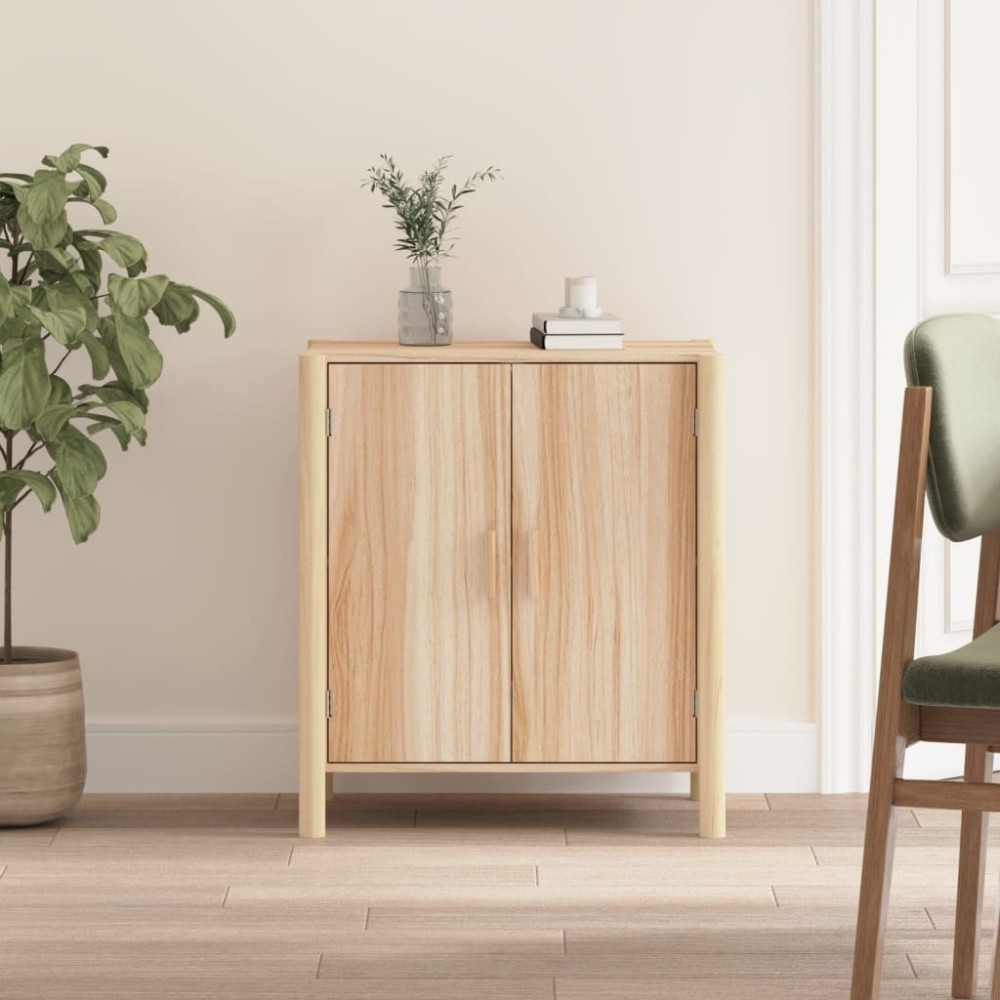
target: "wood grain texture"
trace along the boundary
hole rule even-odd
[[[299,772],[300,836],[321,838],[325,833],[325,765],[327,757],[327,732],[324,706],[327,681],[327,455],[325,431],[325,414],[327,403],[327,366],[323,358],[304,356],[299,361],[299,730]]]
[[[334,364],[329,369],[333,431],[329,447],[329,589],[330,683],[334,712],[328,729],[331,762],[497,762],[510,760],[510,555],[510,372],[506,365]]]
[[[39,647],[13,647],[14,662],[0,664],[0,826],[25,826],[48,821],[60,816],[74,807],[82,795],[86,774],[86,753],[82,680],[78,654],[67,650]]]
[[[296,839],[295,796],[86,796],[77,812],[44,831],[0,830],[0,933],[4,1000],[68,996],[85,1000],[318,1000],[329,997],[386,1000],[494,998],[715,998],[719,1000],[839,1000],[847,994],[865,812],[862,797],[775,796],[773,810],[762,796],[731,798],[729,840],[710,842],[697,838],[697,806],[683,796],[340,796],[328,807],[330,841]],[[948,996],[957,830],[921,829],[908,810],[899,810],[904,842],[895,856],[898,892],[889,913],[883,998],[925,1000]],[[563,833],[573,825],[600,835],[601,844],[566,843]],[[452,824],[453,839],[429,843],[422,834]],[[636,829],[658,830],[656,841],[640,845],[631,838]],[[408,817],[387,841],[385,822]],[[739,839],[748,829],[761,837],[758,844]],[[996,858],[987,895],[995,898]]]
[[[699,820],[700,835],[705,838],[721,838],[726,834],[725,794],[725,564],[724,549],[725,527],[723,498],[725,494],[724,467],[724,370],[722,357],[703,358],[698,364],[697,401],[699,417],[697,448],[697,684],[699,695],[699,714],[697,724],[697,756],[700,766],[696,788],[701,804]]]
[[[692,696],[695,685],[695,442],[692,425],[696,389],[695,365],[565,364],[513,366],[513,642],[514,760],[518,762],[693,762],[696,758]]]
[[[339,773],[496,773],[525,774],[548,773],[579,773],[680,772],[697,772],[698,764],[686,763],[647,764],[635,763],[593,763],[585,762],[565,764],[555,763],[521,763],[505,762],[493,764],[487,763],[464,764],[458,763],[418,763],[414,764],[382,763],[335,763],[327,764],[328,771]]]
[[[467,363],[503,363],[564,364],[584,361],[603,364],[634,363],[688,363],[716,355],[711,341],[648,341],[628,340],[621,351],[547,351],[538,349],[528,341],[464,341],[447,346],[425,347],[402,346],[395,342],[347,341],[331,341],[311,340],[308,351],[331,363],[431,363],[444,364]]]
[[[983,906],[989,812],[966,810],[962,812],[956,910],[956,927],[953,951],[952,997],[969,998],[975,995],[980,939],[980,925]],[[981,543],[973,635],[977,638],[994,626],[1000,568],[1000,533],[994,532],[982,539]],[[983,743],[970,743],[966,748],[964,778],[966,782],[993,782],[994,756]]]
[[[921,706],[919,710],[919,731],[921,740],[931,742],[958,743],[972,742],[993,745],[1000,743],[1000,711],[993,709],[948,708]]]
[[[912,387],[905,390],[899,454],[881,666],[851,991],[851,1000],[877,1000],[889,902],[897,810],[894,799],[903,770],[909,720],[901,693],[902,673],[913,657],[915,636],[932,390]]]
[[[962,812],[956,905],[956,928],[953,953],[952,997],[970,999],[975,994],[980,938],[980,924],[983,902],[989,812],[967,810]],[[993,774],[993,755],[982,744],[971,744],[966,749],[964,776],[965,782],[991,782]]]
[[[907,779],[896,779],[894,787],[894,800],[897,805],[910,808],[919,807],[925,808],[982,811],[1000,811],[1000,785],[990,783],[969,781],[957,782]]]

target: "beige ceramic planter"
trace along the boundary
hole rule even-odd
[[[40,647],[13,647],[14,663],[0,663],[0,826],[21,826],[46,822],[62,815],[74,807],[82,794],[86,773],[86,755],[82,683],[78,655],[72,651]]]

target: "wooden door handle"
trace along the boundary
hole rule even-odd
[[[488,533],[488,589],[489,599],[491,603],[496,603],[498,592],[498,551],[497,547],[498,539],[496,529],[491,529]]]

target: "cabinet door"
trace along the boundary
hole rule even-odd
[[[513,759],[518,762],[686,762],[695,760],[695,629],[696,457],[693,421],[696,387],[694,364],[558,364],[515,365],[513,376]]]
[[[503,364],[335,364],[330,366],[329,522],[330,680],[332,716],[328,727],[331,762],[493,762],[510,760],[509,570],[510,466],[510,368]]]

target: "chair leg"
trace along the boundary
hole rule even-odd
[[[869,796],[851,991],[851,1000],[875,1000],[878,996],[890,889],[897,818],[897,809],[892,804],[894,773],[889,770],[888,775],[880,774],[878,781],[872,780]]]
[[[984,885],[988,816],[986,812],[962,811],[961,827],[952,988],[952,997],[967,1000],[975,995],[976,979]],[[992,780],[993,756],[984,745],[969,744],[966,749],[964,780],[978,782]],[[995,980],[993,985],[994,995],[998,985]]]

